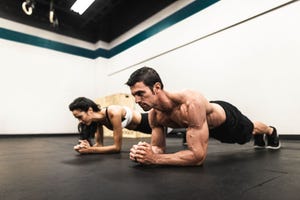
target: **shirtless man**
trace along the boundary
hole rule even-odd
[[[149,119],[152,130],[151,144],[144,142],[140,142],[130,149],[130,159],[143,164],[170,165],[186,166],[201,165],[206,157],[209,136],[215,138],[223,142],[244,144],[250,141],[253,134],[256,148],[265,148],[264,135],[267,139],[267,148],[276,149],[280,148],[279,138],[275,128],[266,125],[260,122],[252,122],[235,107],[227,102],[221,101],[214,101],[210,102],[201,94],[197,92],[188,90],[182,92],[172,93],[163,89],[163,84],[158,74],[154,69],[147,67],[143,67],[132,73],[126,84],[129,86],[132,94],[135,98],[136,103],[140,105],[144,111],[149,111]],[[166,138],[162,127],[181,128],[187,128],[186,137],[188,149],[170,154],[165,154],[166,144]]]

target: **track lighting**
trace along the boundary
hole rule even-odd
[[[50,5],[49,16],[49,20],[51,24],[53,27],[57,27],[59,23],[58,24],[58,20],[55,14],[55,12],[53,4],[53,0],[51,0]]]
[[[57,27],[59,24],[57,17],[55,13],[54,5],[54,1],[52,0],[50,2],[49,19],[50,23],[53,27]],[[27,0],[22,3],[22,8],[25,13],[25,14],[30,15],[33,13],[33,9],[35,8],[35,0]]]
[[[22,3],[22,8],[25,13],[25,14],[30,15],[32,14],[35,4],[34,0],[27,0]]]

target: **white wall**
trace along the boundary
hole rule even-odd
[[[67,133],[76,131],[76,121],[68,110],[69,103],[78,96],[85,96],[93,98],[119,92],[130,92],[128,87],[124,84],[135,69],[146,65],[154,67],[161,75],[167,90],[181,90],[187,88],[194,89],[202,92],[210,99],[218,99],[227,100],[238,106],[241,110],[251,118],[277,126],[280,134],[299,134],[300,129],[297,125],[300,108],[300,95],[297,87],[300,83],[299,76],[300,57],[299,53],[300,41],[299,34],[300,2],[295,3],[209,37],[197,40],[202,37],[289,1],[285,0],[227,0],[219,2],[136,45],[108,60],[101,58],[94,60],[33,46],[0,39],[1,64],[0,69],[0,89],[1,93],[0,104],[0,134],[47,133]],[[127,33],[108,45],[104,43],[91,44],[58,35],[46,34],[42,31],[13,24],[9,29],[25,32],[89,49],[104,48],[110,47],[129,37]],[[134,31],[142,30],[153,23],[151,19],[139,25]],[[169,12],[165,10],[155,16],[152,20],[158,19]],[[174,6],[179,7],[183,1]],[[5,23],[5,27],[11,24]]]
[[[1,57],[0,76],[0,89],[1,93],[0,104],[0,134],[22,134],[67,133],[76,132],[76,121],[68,109],[68,106],[72,100],[79,96],[87,96],[95,99],[95,73],[96,61],[94,60],[29,45],[0,39],[0,53]],[[5,21],[5,25],[11,29],[15,30],[19,29],[37,36],[43,32],[43,37],[74,44],[87,48],[92,48],[93,45],[69,38],[45,32],[25,26],[4,20],[0,22]],[[104,63],[106,59],[102,59]]]
[[[109,60],[101,57],[94,60],[55,51],[38,47],[2,39],[0,39],[0,50],[1,58],[0,75],[1,73],[0,86],[1,95],[0,102],[0,134],[23,134],[68,133],[77,132],[77,121],[68,109],[68,105],[76,98],[80,96],[85,96],[92,99],[119,91],[110,90],[107,74],[109,71]],[[140,25],[118,38],[110,44],[100,41],[94,44],[39,29],[14,22],[0,18],[0,27],[49,40],[90,50],[95,50],[99,48],[108,49],[113,47],[121,43],[134,35],[144,28],[153,24],[165,17],[175,10],[178,10],[193,0],[184,0],[179,3],[172,5],[153,19],[145,24]],[[114,84],[121,84],[117,80]]]
[[[128,71],[124,76],[120,74],[116,76],[112,76],[111,73],[114,73],[127,67],[135,63],[148,58],[162,51],[161,48],[164,48],[166,44],[165,42],[161,43],[161,39],[157,39],[159,43],[151,44],[152,38],[161,38],[161,34],[153,36],[149,39],[142,42],[115,56],[110,58],[107,65],[103,65],[101,60],[97,62],[97,72],[96,72],[99,76],[96,80],[96,86],[100,96],[103,95],[109,95],[116,92],[121,92],[130,93],[130,92],[125,84],[127,80]],[[172,4],[131,29],[119,37],[115,39],[109,44],[107,49],[110,49],[118,45],[134,36],[155,24],[166,18],[175,12],[180,10],[191,3],[192,3],[196,0],[180,0]],[[150,43],[152,47],[150,48],[146,45]],[[154,42],[158,42],[155,39]]]
[[[229,101],[236,105],[248,116],[253,120],[258,120],[277,127],[281,134],[300,134],[298,114],[300,110],[300,93],[298,88],[300,73],[300,28],[299,24],[300,16],[300,2],[294,3],[234,27],[191,44],[136,65],[135,64],[180,46],[214,32],[278,6],[288,1],[278,0],[274,1],[248,0],[240,1],[234,0],[221,1],[181,22],[146,40],[111,59],[107,70],[108,77],[106,85],[110,85],[110,92],[119,91],[130,92],[123,84],[134,70],[145,65],[153,67],[160,73],[168,90],[180,90],[186,88],[194,89],[202,92],[210,99],[220,99]]]

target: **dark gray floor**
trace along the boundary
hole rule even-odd
[[[153,200],[160,199],[164,200],[177,199],[232,200],[236,199],[255,200],[283,200],[298,200],[300,192],[300,140],[282,140],[282,150],[276,151],[265,150],[255,151],[252,147],[252,143],[241,145],[222,144],[214,140],[209,141],[208,155],[203,167],[196,167],[141,166],[128,160],[129,148],[140,140],[134,139],[124,139],[123,150],[121,154],[100,155],[91,155],[79,156],[72,148],[76,141],[76,137],[64,136],[47,137],[0,138],[0,200],[13,200],[17,199],[28,200],[40,200],[49,199],[53,200],[116,199],[138,199],[142,200],[149,199]],[[181,138],[167,138],[168,152],[172,152],[184,149]],[[105,138],[106,143],[111,143],[111,138]]]

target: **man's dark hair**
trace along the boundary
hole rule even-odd
[[[161,89],[163,89],[163,84],[159,75],[153,68],[147,67],[143,67],[133,72],[130,76],[126,84],[127,85],[130,87],[134,85],[138,82],[142,82],[151,89],[152,89],[155,83],[159,82],[161,85]]]
[[[76,110],[78,109],[82,111],[87,112],[90,107],[92,108],[94,112],[96,112],[100,111],[100,109],[98,105],[93,101],[87,98],[83,97],[79,97],[75,99],[69,106],[70,111]]]

